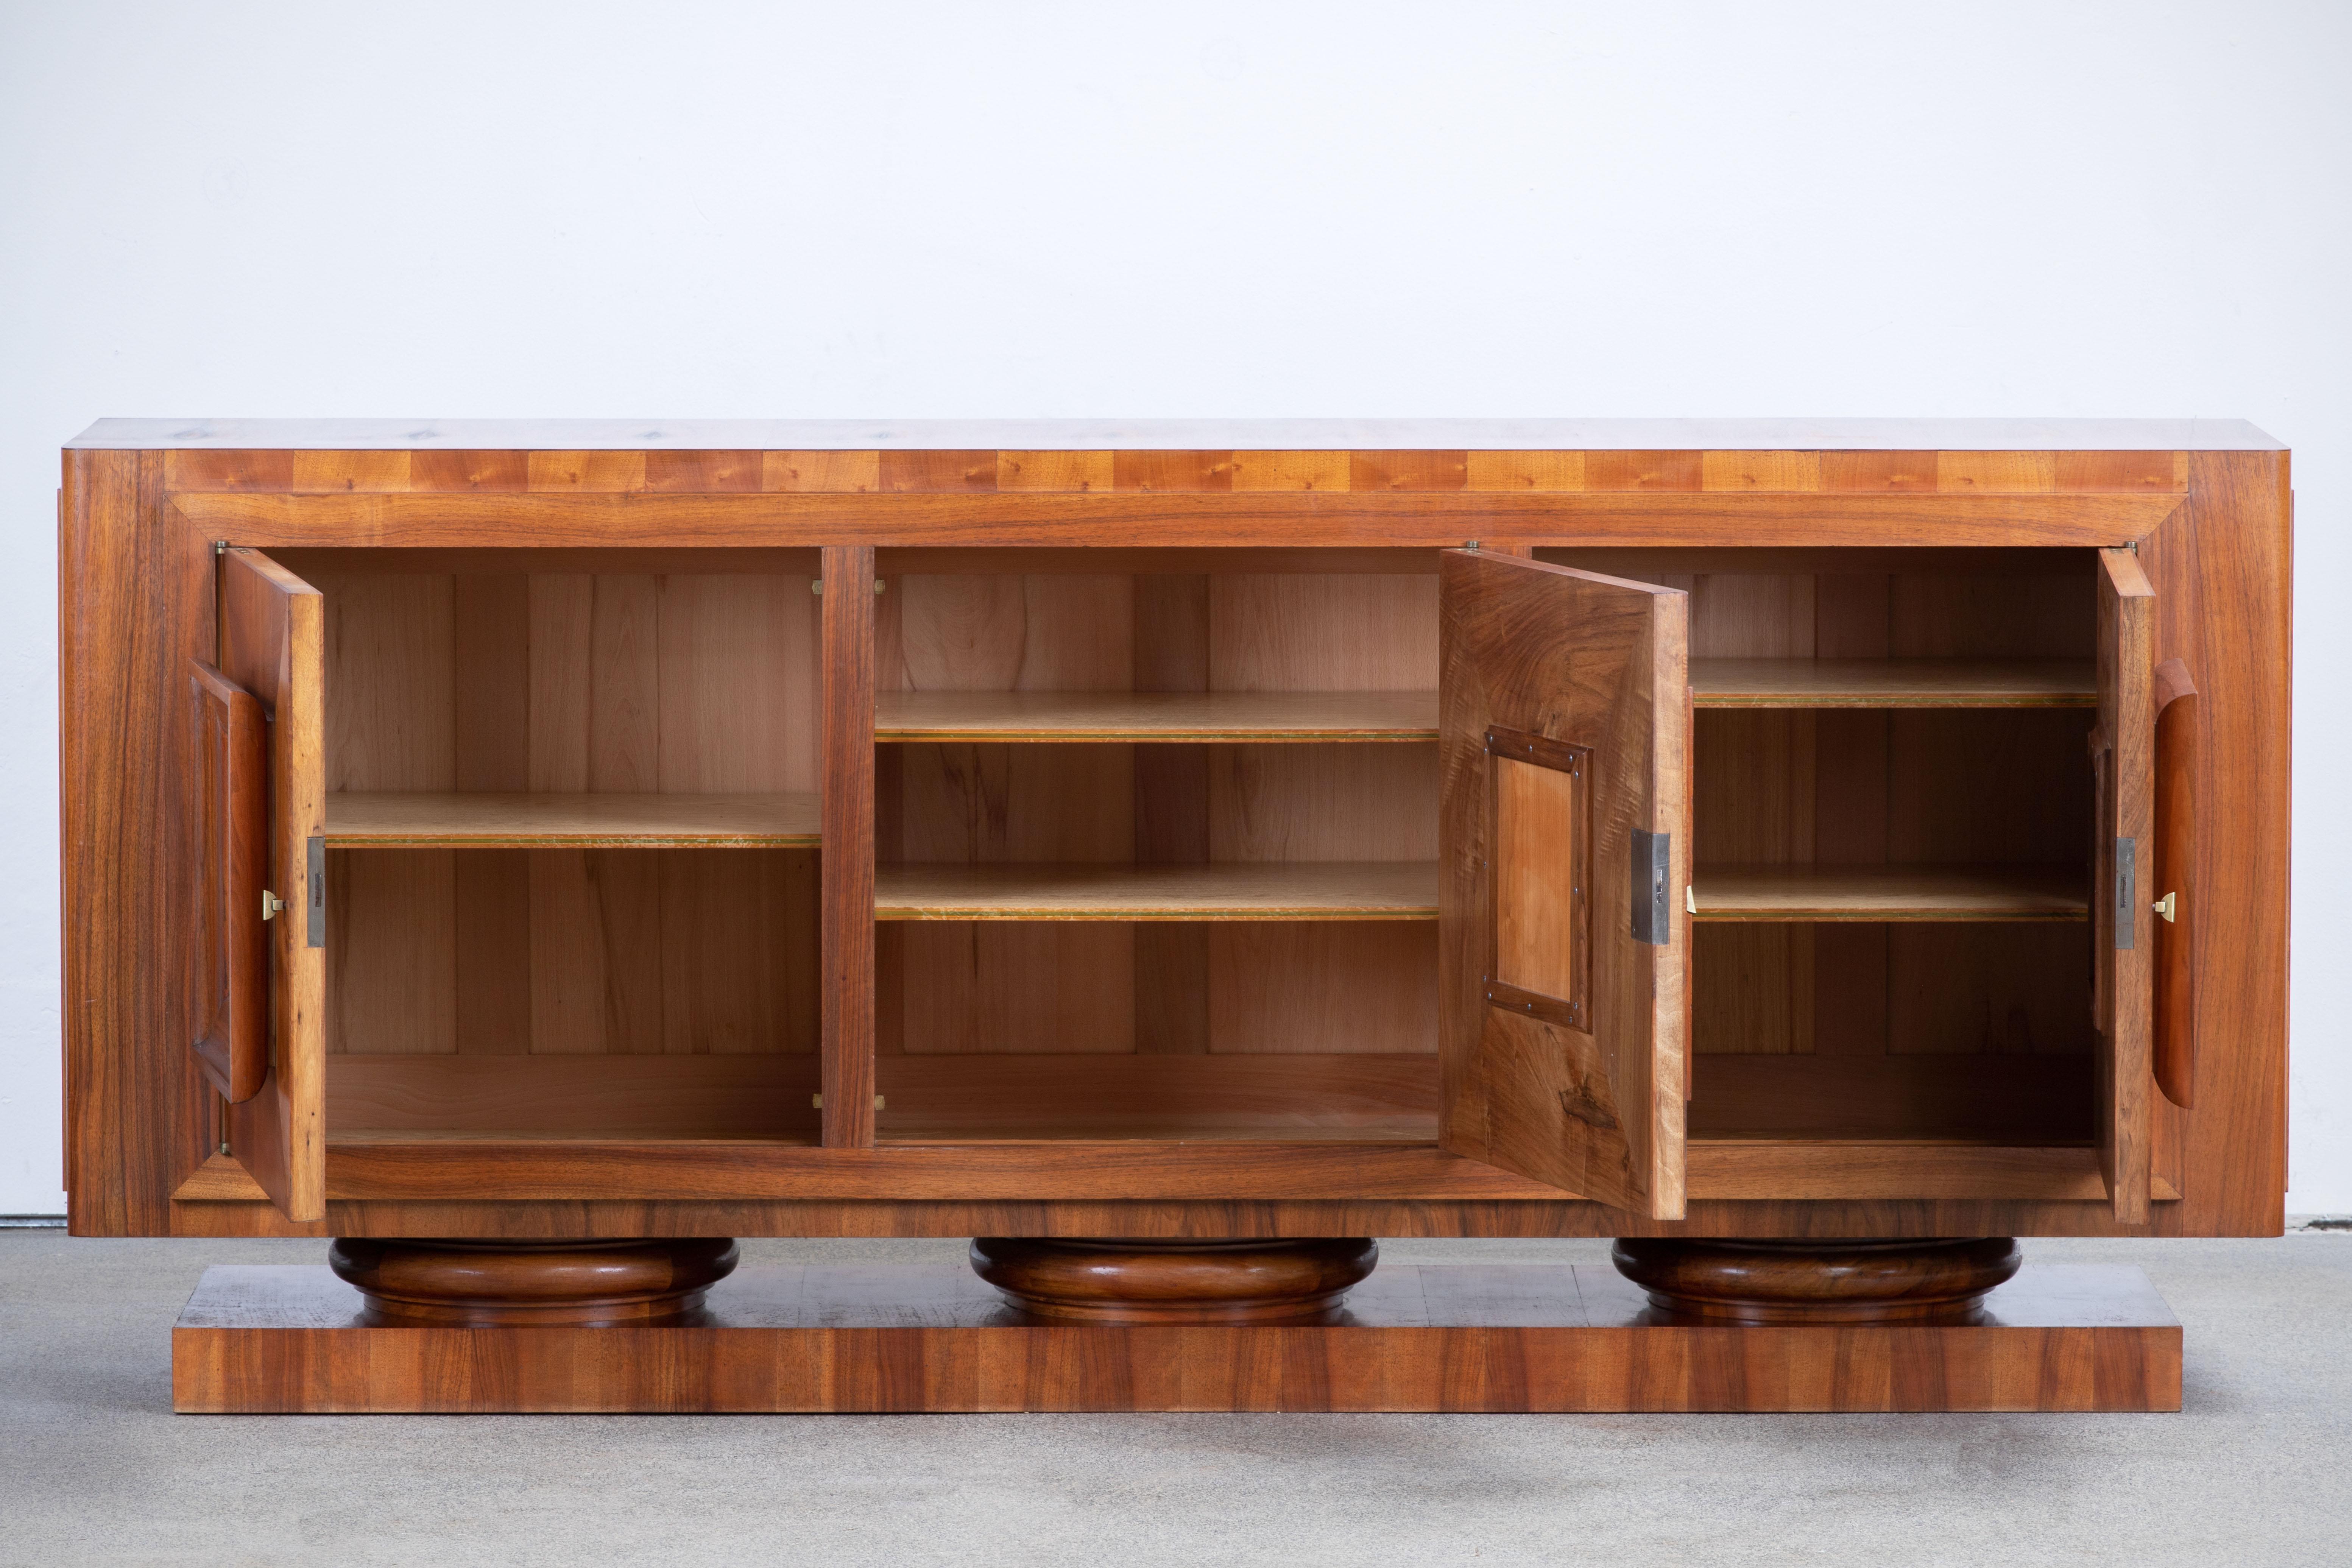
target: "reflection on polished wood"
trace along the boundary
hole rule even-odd
[[[1202,921],[1434,920],[1437,915],[1437,877],[1433,862],[1230,862],[1165,865],[1036,863],[885,865],[877,870],[875,919],[882,921]]]
[[[2088,872],[2077,868],[2027,866],[1701,866],[1693,885],[1694,918],[1703,921],[1815,922],[1962,921],[2080,921],[2088,919]]]
[[[412,793],[339,793],[328,796],[326,831],[330,847],[559,848],[814,847],[820,841],[817,796],[793,793],[709,795],[624,794]]]
[[[1433,741],[1437,733],[1435,691],[1183,692],[1074,691],[877,692],[876,726],[877,741],[1250,742]]]

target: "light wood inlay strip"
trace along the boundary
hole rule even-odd
[[[1435,920],[1437,912],[1436,866],[1428,862],[1230,862],[1179,865],[1029,864],[915,864],[881,867],[877,873],[876,920],[887,921],[1194,921]]]
[[[2057,707],[2092,709],[2097,702],[2095,668],[2088,661],[2038,660],[1697,658],[1689,665],[1694,703],[1698,708],[1873,709]]]
[[[625,848],[815,847],[820,841],[817,796],[808,794],[664,795],[654,794],[347,793],[328,796],[326,837],[330,847],[347,848],[437,847]]]
[[[2088,873],[2077,868],[2031,867],[1854,866],[1700,867],[1694,879],[1695,918],[1702,921],[1825,922],[2079,921],[2088,919]]]
[[[1434,691],[1361,692],[878,692],[876,739],[879,741],[1116,742],[1406,742],[1435,740],[1438,701]]]

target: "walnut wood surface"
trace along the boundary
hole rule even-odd
[[[253,1097],[230,1105],[225,1115],[229,1148],[290,1220],[324,1217],[324,1084],[326,979],[323,946],[312,945],[313,900],[309,895],[308,839],[323,831],[326,737],[323,599],[318,591],[257,551],[231,548],[219,560],[219,668],[224,677],[251,692],[270,717],[269,877],[284,905],[272,922],[271,1068],[268,1080]]]
[[[1368,1237],[1182,1242],[994,1237],[975,1238],[969,1248],[972,1269],[1027,1317],[1057,1321],[1133,1325],[1320,1323],[1335,1321],[1349,1290],[1372,1273],[1378,1259],[1378,1244]]]
[[[2179,1234],[2277,1233],[2283,1224],[2285,1175],[2286,1002],[2288,992],[2293,651],[2291,622],[2294,508],[2287,458],[2193,454],[2190,460],[2191,502],[2181,521],[2143,546],[2140,562],[2157,590],[2154,657],[2181,658],[2195,674],[2204,711],[2198,801],[2204,827],[2197,849],[2199,966],[2195,992],[2198,1075],[2194,1114],[2164,1107],[2156,1117],[2158,1169],[2171,1163],[2183,1194]]]
[[[1862,867],[1701,865],[1693,875],[1694,919],[1703,921],[2083,921],[2089,918],[2084,874],[2079,868],[2035,867],[1872,866]]]
[[[880,741],[1213,742],[1433,742],[1436,735],[1436,699],[1434,691],[1374,692],[890,692],[877,694],[877,737]]]
[[[688,1318],[700,1307],[707,1289],[734,1270],[739,1254],[731,1238],[689,1238],[590,1242],[488,1243],[460,1240],[395,1240],[341,1237],[330,1249],[328,1263],[335,1276],[359,1289],[370,1321],[389,1325],[468,1328],[607,1325],[673,1321]]]
[[[935,1193],[945,1161],[930,1152],[881,1171],[906,1180],[872,1189],[889,1198],[878,1212],[870,1196],[843,1204],[765,1196],[711,1202],[710,1151],[678,1142],[632,1144],[646,1167],[645,1196],[613,1201],[591,1180],[574,1203],[578,1215],[607,1214],[581,1233],[633,1235],[648,1223],[703,1229],[725,1217],[761,1227],[815,1225],[845,1234],[935,1234],[987,1228],[1016,1212],[1057,1232],[1080,1235],[1111,1222],[1158,1228],[1149,1215],[1181,1215],[1201,1202],[1240,1204],[1261,1215],[1327,1215],[1278,1222],[1286,1232],[1307,1232],[1341,1215],[1427,1227],[1399,1203],[1266,1196],[1302,1184],[1281,1177],[1291,1165],[1307,1191],[1322,1191],[1328,1169],[1310,1142],[1297,1160],[1258,1123],[1130,1123],[1124,1131],[1154,1141],[1249,1142],[1251,1173],[1222,1190],[1184,1163],[1143,1184],[1155,1191],[1174,1183],[1178,1197],[1097,1199],[1116,1156],[1081,1137],[1067,1159],[1041,1166],[1035,1142],[1003,1151],[967,1138],[884,1139],[897,1149],[953,1144],[946,1157],[982,1176],[1006,1158],[1036,1185],[1025,1209],[1002,1200],[952,1201],[902,1194]],[[1691,1141],[1687,1179],[1693,1202],[1718,1226],[1744,1202],[1806,1200],[1839,1204],[1853,1227],[1953,1228],[1969,1223],[1935,1218],[1945,1212],[1982,1214],[1990,1205],[2042,1205],[2055,1224],[2068,1204],[2105,1203],[2106,1185],[2094,1148],[1919,1140],[1753,1141],[1703,1136]],[[266,1208],[265,1195],[236,1162],[215,1156],[173,1194],[179,1235],[304,1235]],[[401,1235],[438,1228],[474,1211],[403,1196],[345,1195],[337,1184],[326,1229]],[[1518,1234],[1538,1189],[1513,1179],[1503,1206],[1440,1211],[1455,1234]],[[1379,1185],[1392,1173],[1425,1171],[1426,1156],[1404,1147],[1427,1137],[1365,1142],[1366,1134],[1333,1131],[1324,1141],[1351,1145]],[[762,1179],[793,1155],[778,1146],[719,1150],[719,1163],[742,1174],[743,1192],[807,1185]],[[560,1190],[566,1151],[542,1143],[541,1173],[526,1197],[499,1200],[528,1205]],[[411,1141],[439,1141],[446,1158],[471,1158],[499,1137],[441,1132]],[[1484,1191],[1468,1162],[1452,1161],[1449,1192]],[[826,1155],[815,1183],[838,1184],[843,1167]],[[2177,1203],[2183,1195],[2161,1176],[2152,1185],[2158,1203]],[[612,1149],[592,1142],[583,1155],[602,1161]],[[351,1146],[365,1153],[369,1134],[356,1133]],[[1065,1124],[1049,1130],[1064,1135],[1085,1131]],[[797,1141],[814,1147],[814,1124]],[[1603,1226],[1567,1234],[1606,1234]],[[1055,1196],[1066,1184],[1079,1196]]]
[[[2095,1096],[2097,1137],[2117,1219],[2126,1223],[2146,1222],[2152,1163],[2150,1012],[2155,918],[2152,913],[2154,730],[2153,676],[2154,590],[2134,553],[2106,549],[2098,583],[2101,785],[2092,924],[2100,1031]],[[2125,839],[2137,846],[2130,906],[2120,913],[2116,910],[2116,847]]]
[[[1064,547],[1141,539],[1161,548],[1239,548],[1279,539],[1299,547],[1449,548],[1474,539],[1539,546],[1710,546],[1736,537],[1750,547],[1817,548],[1909,542],[1940,547],[2090,546],[2146,538],[2179,508],[2179,495],[2162,492],[2053,492],[2021,496],[1889,489],[1804,492],[1666,490],[1370,490],[1329,497],[1314,491],[1234,493],[1195,489],[1052,494],[949,491],[928,489],[880,492],[679,493],[287,493],[264,490],[175,489],[173,504],[203,531],[269,547],[550,548],[807,547],[846,539],[863,547],[979,546]]]
[[[1439,1091],[1435,1056],[1362,1053],[949,1054],[877,1058],[878,1132],[885,1141],[972,1143],[1143,1137],[1433,1140]],[[330,1132],[341,1139],[386,1134],[603,1139],[802,1139],[815,1127],[816,1062],[813,1056],[424,1055],[332,1056],[327,1079]],[[1725,1054],[1712,1061],[1709,1090],[1691,1102],[1695,1138],[1794,1141],[1791,1169],[1843,1142],[2044,1146],[2091,1142],[2088,1058],[2014,1056],[1991,1064],[1969,1056],[1929,1052],[1874,1058]]]
[[[316,1266],[214,1266],[173,1329],[173,1405],[183,1412],[1252,1410],[1620,1411],[2171,1410],[2180,1407],[2180,1326],[2137,1269],[2095,1265],[2032,1265],[1992,1292],[1979,1324],[1726,1329],[1659,1323],[1639,1289],[1604,1267],[1386,1265],[1353,1289],[1339,1324],[1179,1327],[1040,1323],[1024,1320],[968,1270],[953,1266],[746,1267],[710,1289],[704,1326],[463,1330],[362,1326],[359,1294]]]
[[[823,831],[821,942],[823,1142],[827,1148],[863,1149],[874,1144],[875,969],[875,607],[873,552],[866,547],[827,546],[824,552],[822,638]]]
[[[2198,692],[2184,663],[2171,658],[2155,668],[2153,705],[2157,709],[2151,815],[2153,845],[2150,891],[2153,900],[2172,899],[2171,918],[2153,923],[2151,1053],[2156,1080],[2169,1100],[2185,1109],[2194,1108],[2195,1047],[2198,782],[2200,772],[2201,730]]]
[[[270,965],[267,906],[270,842],[269,739],[266,716],[254,695],[223,678],[209,663],[192,659],[190,679],[196,752],[192,784],[199,838],[198,901],[190,917],[195,945],[194,1049],[213,1089],[230,1103],[249,1100],[262,1089],[269,1069]]]
[[[1811,709],[1832,708],[1890,709],[2096,707],[2096,669],[2087,662],[2055,660],[1692,658],[1688,667],[1694,703],[1700,708]]]
[[[1656,1218],[1678,1217],[1684,1208],[1684,966],[1678,948],[1692,939],[1682,910],[1671,907],[1664,947],[1634,941],[1630,925],[1632,834],[1644,829],[1671,835],[1671,887],[1687,885],[1685,594],[1508,557],[1458,551],[1444,557],[1441,596],[1441,1059],[1444,1065],[1443,1147]],[[1525,1015],[1495,1002],[1494,857],[1499,853],[1488,737],[1499,729],[1588,748],[1591,865],[1575,868],[1559,844],[1553,876],[1583,876],[1593,910],[1590,1025],[1572,1027],[1556,1015]]]
[[[803,794],[696,795],[404,792],[342,792],[327,796],[326,836],[331,847],[558,848],[814,847],[821,839],[818,796]]]
[[[989,865],[907,864],[882,867],[877,874],[874,918],[883,921],[1350,921],[1435,920],[1437,913],[1435,867],[1423,862],[1226,862],[1159,866],[1015,863]]]
[[[1968,1322],[1980,1315],[1985,1295],[2017,1274],[2022,1258],[2012,1237],[1825,1243],[1813,1241],[1621,1237],[1612,1250],[1617,1270],[1646,1290],[1653,1306],[1669,1321],[1752,1325],[1824,1325]]]
[[[562,497],[538,485],[671,502],[764,504],[770,494],[805,495],[806,489],[752,494],[740,488],[752,478],[743,465],[709,462],[697,453],[595,453],[583,450],[517,454],[520,461],[415,462],[413,451],[362,453],[366,464],[321,451],[297,464],[298,453],[225,449],[161,454],[77,453],[68,462],[61,664],[66,745],[68,1050],[69,1185],[77,1229],[173,1228],[184,1234],[300,1234],[304,1231],[249,1199],[172,1202],[172,1194],[198,1173],[213,1139],[188,1069],[142,1056],[165,1047],[182,1057],[173,1031],[155,1035],[151,1014],[159,996],[176,1013],[185,1007],[183,983],[156,955],[179,950],[170,911],[185,907],[184,891],[156,893],[148,881],[157,878],[185,888],[169,848],[184,831],[176,775],[186,748],[181,738],[155,756],[175,777],[168,791],[138,771],[143,735],[178,731],[185,683],[178,661],[212,652],[210,540],[226,535],[265,542],[173,505],[173,484],[202,511],[211,487],[231,486],[419,489],[447,509],[440,537],[478,546],[495,543],[509,504]],[[1485,460],[1486,479],[1515,473],[1535,496],[1534,484],[1687,483],[1695,470],[1703,510],[1737,483],[1762,492],[1764,511],[1787,519],[1786,497],[1867,497],[1876,507],[1866,538],[1858,526],[1841,540],[1884,557],[1890,542],[1931,545],[1934,524],[1912,507],[1918,497],[1956,505],[1972,500],[1962,482],[1977,483],[1981,510],[1953,517],[2003,515],[2012,543],[2053,542],[2069,537],[2043,498],[2081,490],[2148,504],[2147,521],[2106,537],[2138,539],[2141,563],[2157,590],[2153,656],[2180,658],[2197,670],[2212,733],[2198,778],[2212,811],[2232,825],[2228,858],[2200,847],[2200,934],[2229,959],[2201,959],[2194,1005],[2205,1050],[2196,1068],[2197,1111],[2161,1102],[2152,1117],[2152,1186],[2160,1198],[2168,1184],[2183,1196],[2153,1208],[2147,1227],[2163,1235],[2274,1229],[2284,1178],[2284,823],[2287,819],[2285,732],[2289,684],[2283,605],[2289,601],[2287,462],[2277,452],[2171,451],[2161,464],[2124,449],[2027,454],[1937,452],[1919,441],[1912,453],[1703,453],[1700,461],[1587,461],[1588,453]],[[919,1234],[929,1226],[954,1235],[1004,1228],[1005,1200],[908,1200],[904,1205],[860,1209],[856,1199],[740,1199],[718,1194],[704,1198],[485,1204],[456,1200],[337,1199],[341,1221],[417,1234],[458,1234],[551,1226],[675,1226],[702,1214],[702,1230],[749,1234],[766,1228]],[[1575,1202],[1454,1203],[1429,1192],[1420,1198],[1239,1200],[1209,1211],[1196,1204],[1073,1197],[1038,1200],[1028,1208],[1038,1223],[1075,1227],[1075,1234],[1125,1234],[1128,1224],[1151,1226],[1286,1225],[1322,1235],[1405,1232],[1593,1234],[1597,1210]],[[1938,1194],[1916,1200],[1851,1197],[1708,1204],[1694,1208],[1691,1223],[1718,1233],[1968,1234],[2096,1234],[2130,1228],[2078,1198],[1992,1197],[1964,1201]],[[1822,948],[1819,995],[1824,1049],[1839,1044],[1874,1016],[1881,1036],[1934,1040],[1951,1000],[1937,994],[1934,974],[1967,973],[1955,961],[2012,988],[2009,976],[2055,966],[2032,952],[1921,947],[1916,961],[1901,960],[1903,933],[1896,932],[1877,1001],[1843,980],[1864,970]],[[1718,513],[1656,512],[1646,542],[1759,542],[1772,531],[1743,532],[1738,514],[1727,506]],[[858,465],[768,452],[761,457],[756,482],[802,487],[854,482]],[[1000,454],[996,478],[1007,489],[1027,482],[1091,481],[1092,460],[1046,461],[1010,447],[1020,472],[1010,474]],[[1822,843],[1836,832],[1867,838],[1870,813],[1824,796],[1820,808]],[[2044,1042],[2044,1004],[2028,993],[2004,1016],[2033,1019],[2034,1049],[2074,1045],[2053,1035]],[[1287,461],[1259,467],[1258,475],[1328,484],[1331,465]],[[1796,1005],[1766,989],[1748,1011],[1760,1044],[1770,1032],[1770,1009]],[[1916,606],[1894,616],[1882,606],[1877,625],[1901,637],[1920,625]],[[1366,474],[1442,476],[1445,464],[1366,465]],[[1727,952],[1710,972],[1745,977],[1759,973],[1745,956]],[[1255,504],[1230,489],[1245,464],[1226,471],[1227,490],[1199,492],[1221,506]],[[1744,716],[1709,712],[1699,725],[1701,752],[1723,744],[1708,725]],[[350,545],[381,541],[364,531],[336,535],[331,522],[310,536]],[[1877,858],[1901,858],[1905,828],[1898,819]],[[1409,501],[1441,492],[1404,491],[1356,497],[1366,502]],[[1800,712],[1756,717],[1830,724],[1839,714]],[[1843,646],[1864,657],[1902,654],[1902,647],[1857,647],[1850,637]],[[1602,519],[1615,501],[1639,492],[1595,491]],[[109,902],[93,894],[110,874],[124,886]],[[1161,470],[1213,476],[1219,465],[1192,463]],[[1829,655],[1830,598],[1822,599],[1822,656]],[[1890,759],[1903,764],[1902,717],[1897,714]],[[1665,491],[1647,499],[1658,502],[1689,502],[1695,492]],[[1913,935],[1941,942],[1951,928],[1920,927]],[[1887,780],[1880,813],[1904,803]],[[448,485],[514,486],[460,495]],[[1664,438],[1644,443],[1654,452],[1671,452],[1678,442]],[[1859,624],[1840,605],[1841,637]],[[543,540],[521,526],[505,542]],[[2158,520],[2153,505],[2187,500]],[[1712,1067],[1748,1064],[1730,1057],[1711,1057]],[[1984,1193],[2016,1193],[2006,1182],[1993,1182]],[[1108,498],[1065,494],[1055,504]],[[1855,722],[1884,723],[1887,716],[1864,713]],[[1028,498],[982,495],[986,503]],[[167,658],[155,654],[157,637],[169,646]],[[1709,937],[1732,934],[1727,927],[1709,927]],[[1839,928],[1867,939],[1866,928]]]

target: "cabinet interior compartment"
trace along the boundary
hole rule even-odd
[[[1547,558],[1688,590],[1695,742],[1692,817],[1695,853],[1689,1127],[1691,1140],[2087,1145],[2094,1136],[2090,858],[2095,830],[2087,739],[2096,719],[2095,561],[2087,551],[1567,552]]]
[[[1434,1140],[1436,1125],[1436,558],[1429,551],[883,552],[877,643],[877,1136],[883,1142],[1121,1138]]]
[[[288,551],[274,552],[326,596],[328,1124],[331,1139],[815,1139],[818,1013],[818,566],[814,551]]]

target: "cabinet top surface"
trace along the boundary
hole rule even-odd
[[[111,418],[99,420],[67,444],[68,449],[355,449],[577,450],[647,448],[797,450],[2280,450],[2284,445],[2246,421],[2223,419],[1310,419],[629,420],[490,420]]]

